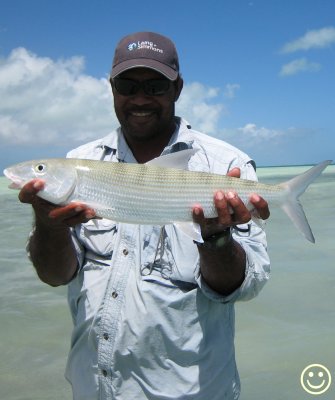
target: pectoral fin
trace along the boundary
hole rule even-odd
[[[203,239],[201,233],[200,225],[196,223],[192,222],[177,222],[173,224],[179,229],[186,235],[190,237],[193,240],[200,243],[203,243]]]

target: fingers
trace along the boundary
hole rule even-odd
[[[55,207],[49,212],[48,217],[55,223],[61,223],[67,226],[72,227],[80,223],[84,223],[96,217],[95,210],[91,209],[85,205],[80,203],[70,203],[69,205],[62,207]]]
[[[44,181],[39,179],[35,179],[30,181],[26,184],[23,187],[20,191],[18,196],[20,201],[23,203],[28,203],[32,204],[38,192],[44,188]]]
[[[214,198],[214,204],[217,211],[218,217],[217,219],[219,224],[224,226],[225,227],[231,226],[233,223],[233,206],[235,198],[234,200],[233,198],[234,194],[230,192],[226,194],[222,191],[219,191],[215,193]]]
[[[228,227],[248,222],[251,218],[250,213],[242,201],[235,192],[229,192],[225,193],[222,191],[217,191],[214,196],[214,203],[217,213],[217,218],[205,218],[203,210],[200,205],[196,205],[193,209],[193,220],[200,225],[203,237],[206,237],[216,233],[220,232]]]
[[[95,211],[91,209],[85,205],[80,203],[71,203],[65,206],[56,206],[49,203],[44,205],[39,209],[34,208],[36,213],[43,217],[45,223],[51,227],[61,226],[72,227],[76,225],[82,223],[86,223],[91,219],[96,218]]]
[[[217,213],[217,218],[207,218],[204,216],[204,212],[201,206],[197,205],[193,207],[193,220],[200,225],[202,234],[204,238],[219,232],[229,227],[250,222],[251,214],[247,207],[236,193],[232,191],[226,193],[222,191],[217,191],[214,196],[214,203]],[[270,214],[267,202],[263,198],[256,194],[250,195],[250,202],[254,207],[260,218],[265,219],[269,218]]]
[[[236,178],[240,178],[240,169],[236,167],[234,168],[230,171],[227,173],[227,177],[228,176]]]
[[[201,231],[202,236],[204,239],[216,233],[220,230],[220,226],[217,222],[217,218],[208,218],[210,219],[205,218],[203,210],[201,206],[197,205],[193,207],[193,221],[198,224],[199,224]]]
[[[249,199],[251,204],[255,207],[256,212],[259,216],[261,219],[265,220],[269,218],[270,214],[269,208],[267,203],[263,198],[256,194],[252,194]],[[227,173],[227,177],[228,176],[236,178],[240,178],[240,169],[236,167]],[[242,213],[241,215],[244,220],[245,215],[245,210],[243,211],[237,203],[235,203],[236,205]]]
[[[221,192],[222,193],[220,197],[224,196],[224,199],[226,203],[226,206],[222,205],[223,204],[216,201],[216,200],[220,192],[216,193],[214,202],[217,210],[220,223],[225,224],[229,226],[246,223],[250,221],[251,217],[249,210],[247,209],[245,205],[236,193],[232,191],[230,191],[225,194]],[[225,211],[228,210],[228,213]]]
[[[195,205],[193,208],[192,212],[193,220],[196,223],[200,225],[200,227],[203,227],[205,224],[206,219],[205,219],[203,210],[201,206],[199,205]]]
[[[250,203],[254,206],[257,213],[261,219],[265,220],[269,218],[270,217],[270,213],[269,209],[268,204],[263,198],[256,194],[252,194],[249,199]]]
[[[66,206],[58,206],[44,200],[37,196],[38,192],[44,188],[44,181],[39,179],[34,179],[29,182],[23,187],[19,193],[19,200],[23,203],[27,203],[33,205],[37,220],[50,228],[63,226],[72,227],[80,223],[84,223],[96,217],[95,211],[83,204],[79,203],[71,203]]]

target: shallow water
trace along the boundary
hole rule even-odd
[[[272,274],[271,279],[259,296],[251,302],[236,304],[236,345],[237,361],[242,383],[242,400],[303,400],[316,397],[304,391],[300,383],[300,376],[305,367],[311,364],[321,364],[328,368],[333,380],[329,389],[317,398],[324,400],[335,399],[335,245],[334,234],[335,212],[335,166],[330,166],[302,197],[302,202],[316,238],[316,244],[309,243],[296,230],[286,216],[279,210],[272,210],[271,220],[267,224],[269,250],[272,262]],[[71,390],[63,375],[70,341],[72,325],[66,302],[66,288],[52,288],[40,282],[26,257],[24,247],[31,224],[32,214],[29,206],[20,204],[16,198],[18,192],[7,189],[7,179],[0,177],[0,215],[3,226],[0,237],[0,390],[0,400],[71,400]],[[273,168],[259,168],[258,173],[261,181],[268,183],[277,183],[303,171],[305,167],[279,167]]]
[[[236,304],[236,338],[237,358],[242,384],[241,400],[271,399],[276,400],[302,400],[316,397],[303,390],[299,380],[302,372],[309,364],[321,364],[329,369],[333,382],[327,391],[319,396],[320,399],[335,399],[335,244],[333,231],[335,223],[335,173],[334,166],[330,166],[322,176],[308,190],[301,198],[307,216],[316,239],[315,245],[307,242],[294,227],[281,210],[272,210],[271,221],[267,223],[268,244],[272,265],[271,279],[257,298],[250,302]],[[301,171],[301,167],[259,169],[260,180],[269,183],[284,180]],[[315,386],[323,382],[317,379],[313,382]]]

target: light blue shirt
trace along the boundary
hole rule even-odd
[[[211,290],[201,278],[197,247],[191,239],[173,225],[163,227],[125,224],[102,219],[79,225],[73,230],[73,239],[78,253],[79,267],[77,275],[68,285],[68,297],[74,325],[66,376],[73,386],[74,400],[169,400],[210,400],[238,399],[240,391],[240,383],[235,361],[234,344],[234,301],[248,300],[256,296],[269,277],[269,263],[264,232],[254,224],[239,226],[243,231],[234,230],[233,235],[246,251],[246,273],[244,282],[235,292],[225,297]],[[242,178],[253,180],[257,179],[250,157],[224,142],[195,131],[183,120],[177,119],[180,124],[163,154],[190,148],[199,149],[189,162],[189,169],[225,174],[234,167],[240,167]],[[70,152],[69,157],[96,159],[114,162],[136,162],[119,128],[103,139],[92,142]]]

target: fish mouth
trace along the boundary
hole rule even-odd
[[[8,188],[13,189],[21,189],[23,185],[24,181],[18,177],[16,176],[7,169],[6,168],[3,172],[6,178],[7,178],[12,181],[8,187]]]

